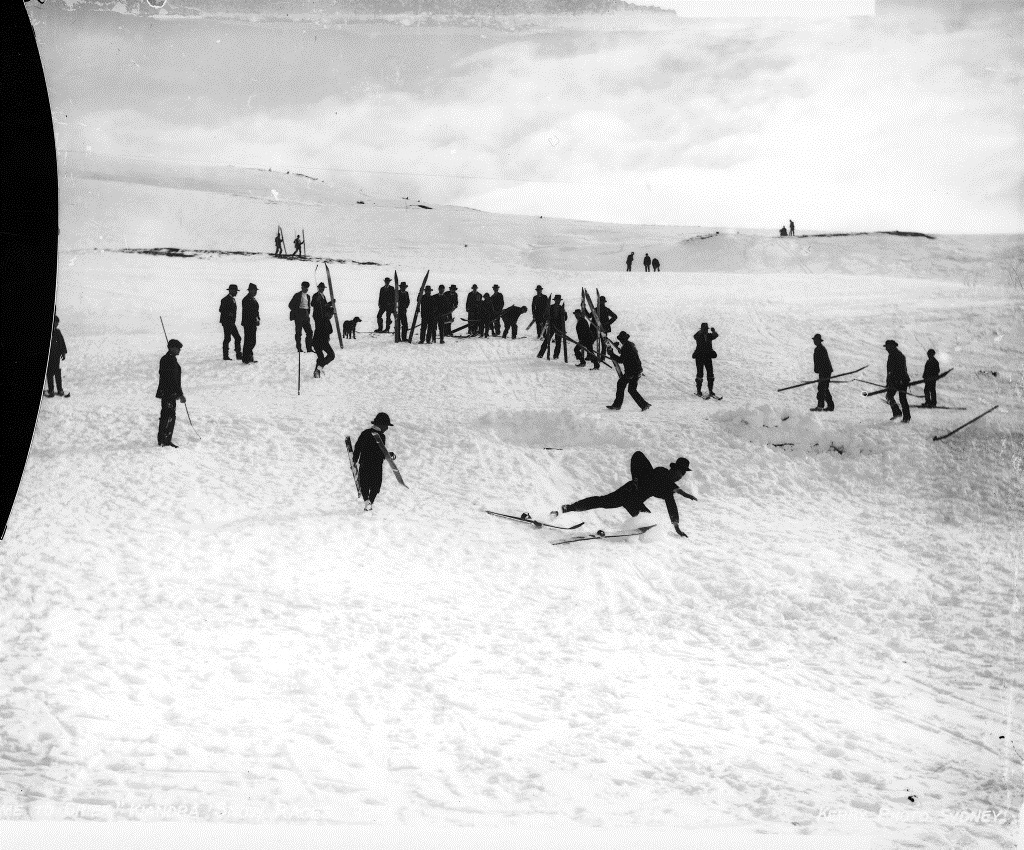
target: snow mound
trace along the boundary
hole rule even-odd
[[[858,429],[836,425],[835,415],[801,410],[789,405],[778,407],[765,404],[756,407],[748,406],[720,414],[716,417],[724,431],[751,443],[770,446],[784,450],[814,454],[832,452],[840,455],[870,453],[873,448]]]

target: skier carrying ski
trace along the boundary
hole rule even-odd
[[[158,428],[158,446],[178,448],[172,441],[176,417],[176,404],[178,400],[186,402],[181,385],[181,368],[176,359],[183,346],[177,339],[170,339],[167,344],[168,350],[159,362],[159,380],[156,397],[161,399],[161,410]]]
[[[696,343],[692,357],[696,362],[696,395],[702,396],[702,386],[705,371],[707,375],[709,397],[713,395],[714,373],[712,361],[717,355],[712,346],[713,341],[719,336],[713,327],[709,328],[708,323],[704,322],[697,333],[693,337]]]
[[[815,347],[813,357],[814,372],[818,375],[817,394],[817,406],[811,411],[834,411],[834,404],[829,390],[830,380],[833,370],[827,350],[822,343],[823,339],[817,332],[812,338]]]
[[[649,511],[644,502],[653,497],[664,499],[673,527],[677,534],[683,537],[688,536],[679,528],[679,514],[675,499],[676,494],[695,501],[695,497],[681,490],[676,484],[690,469],[689,460],[682,456],[667,466],[654,468],[642,451],[636,451],[631,458],[631,481],[611,493],[601,496],[588,497],[561,507],[560,511],[553,511],[550,517],[555,518],[560,514],[598,509],[624,508],[632,518]]]
[[[885,341],[884,346],[888,352],[885,397],[891,408],[893,414],[890,420],[902,419],[903,424],[911,421],[907,392],[910,381],[906,363],[906,357],[898,348],[898,343],[891,339]],[[897,406],[895,398],[898,393],[899,399],[899,406]]]
[[[939,362],[935,357],[935,350],[930,348],[927,352],[927,358],[922,377],[924,382],[924,403],[922,406],[926,408],[933,408],[937,406],[936,385],[940,370],[940,366]]]
[[[302,353],[302,337],[305,333],[305,352],[314,352],[312,341],[313,332],[310,322],[310,315],[311,305],[309,291],[310,285],[308,281],[303,281],[299,292],[295,293],[289,303],[290,316],[295,326],[295,342],[297,351]]]
[[[242,360],[241,339],[236,323],[237,313],[237,305],[234,299],[238,291],[237,285],[231,284],[227,290],[229,294],[223,297],[220,303],[220,321],[222,325],[224,334],[222,350],[224,360],[230,360],[228,352],[230,343],[233,338],[234,343],[235,359]]]
[[[297,234],[293,242],[294,246],[294,250],[292,256],[303,256],[302,250],[303,248],[303,242],[301,236]]]
[[[324,367],[335,359],[335,353],[330,343],[332,332],[331,320],[335,312],[334,303],[324,296],[325,284],[321,282],[317,284],[318,291],[310,300],[315,328],[312,336],[313,348],[317,355],[317,362],[313,375],[315,379],[322,376]]]
[[[388,414],[381,412],[373,418],[371,427],[363,431],[357,440],[353,449],[352,460],[357,466],[360,492],[364,500],[364,510],[370,511],[382,485],[385,456],[381,446],[386,443],[385,432],[392,424]],[[388,452],[393,460],[396,457],[394,453]],[[381,445],[378,444],[375,434],[379,437]]]
[[[610,350],[606,354],[612,361],[622,364],[623,375],[618,379],[615,399],[613,403],[607,406],[609,410],[620,410],[624,399],[624,393],[628,389],[631,398],[635,401],[642,411],[648,410],[652,406],[638,393],[637,384],[642,374],[642,366],[636,346],[629,341],[629,334],[622,330],[617,337],[620,343],[618,352]]]
[[[588,358],[594,359],[596,369],[600,366],[599,362],[592,352],[591,348],[596,336],[593,325],[584,314],[582,309],[577,309],[573,311],[576,318],[576,332],[578,344],[574,347],[574,355],[577,360],[577,367],[585,367]]]
[[[279,230],[275,235],[275,256],[283,256],[283,248],[284,240]]]
[[[62,333],[58,328],[59,318],[54,315],[52,334],[46,374],[47,385],[48,389],[43,393],[47,397],[54,397],[54,381],[56,381],[56,396],[65,396],[62,386],[62,378],[60,364],[65,358],[67,349]]]

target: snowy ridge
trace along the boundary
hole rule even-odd
[[[295,810],[340,825],[628,830],[722,828],[822,838],[861,833],[885,846],[1012,846],[1020,800],[1019,617],[1024,400],[1021,293],[996,273],[964,279],[1021,244],[1008,238],[788,240],[742,233],[686,242],[681,228],[630,228],[393,205],[268,202],[236,193],[76,179],[66,194],[57,310],[70,348],[64,375],[72,400],[46,400],[5,545],[0,798],[33,813],[53,800],[90,804],[97,819],[145,818],[144,805],[187,805],[211,821],[252,805],[279,821]],[[508,303],[527,304],[537,284],[574,304],[581,287],[597,284],[640,349],[650,410],[609,412],[613,374],[538,359],[533,328],[518,339],[456,340],[443,346],[396,345],[383,335],[348,340],[324,379],[312,381],[313,357],[302,355],[302,395],[286,301],[316,265],[249,256],[168,257],[90,249],[166,246],[268,251],[277,223],[305,226],[311,250],[384,265],[331,267],[342,320],[359,314],[370,328],[381,278],[397,265],[402,279],[487,288],[499,283]],[[699,501],[681,501],[682,541],[657,502],[638,521],[658,526],[641,538],[554,548],[558,534],[487,517],[481,508],[534,515],[625,483],[631,451],[640,448],[659,466],[685,454],[694,469],[681,482]],[[953,373],[939,384],[939,399],[997,412],[943,444],[929,439],[973,414],[915,409],[911,424],[890,423],[887,406],[854,384],[835,386],[836,413],[813,415],[814,385],[777,396],[776,388],[810,377],[812,333],[822,332],[837,370],[869,363],[868,380],[884,378],[884,338],[898,338],[916,377],[929,344]],[[382,409],[396,422],[387,435],[410,490],[389,479],[369,516],[354,497],[343,444]],[[221,360],[217,304],[229,283],[256,282],[263,315],[253,367]],[[165,347],[157,316],[183,344],[183,384],[201,443],[178,408],[177,451],[156,449],[156,364]],[[717,326],[716,403],[693,397],[692,334],[703,320]],[[619,259],[658,233],[703,269],[680,271],[661,253],[664,273],[625,275]],[[585,530],[632,527],[624,511],[580,514]],[[979,811],[1000,811],[1002,822],[970,820]]]

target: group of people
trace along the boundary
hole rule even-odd
[[[660,261],[656,258],[651,258],[649,254],[645,253],[643,260],[643,264],[645,272],[660,272]],[[634,259],[634,252],[631,251],[626,258],[626,268],[627,272],[631,272]]]
[[[284,249],[285,239],[279,227],[275,240],[275,251],[274,256],[285,256]],[[293,241],[294,249],[291,256],[304,257],[304,242],[302,236],[297,234]]]
[[[780,236],[782,237],[791,236],[789,237],[795,236],[795,228],[793,220],[789,220],[788,229],[784,226],[780,229]]]

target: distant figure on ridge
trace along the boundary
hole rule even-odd
[[[653,272],[660,272],[660,261],[656,258],[652,258],[651,264]]]
[[[786,237],[787,235],[787,231],[786,227],[782,227],[781,229],[780,227],[780,237]]]
[[[696,363],[696,395],[703,396],[702,387],[705,371],[707,375],[708,389],[708,397],[715,395],[713,391],[714,378],[713,359],[717,358],[717,352],[713,351],[712,343],[719,336],[713,327],[709,329],[708,323],[704,322],[697,333],[693,337],[696,344],[692,356]]]
[[[301,237],[298,233],[293,241],[294,246],[294,250],[292,256],[303,256],[303,242]]]
[[[634,256],[634,252],[631,251],[627,256],[626,261],[626,268],[627,272],[631,272]]]
[[[789,222],[789,236],[795,236],[795,228],[794,223],[791,219]]]
[[[54,315],[46,375],[47,389],[43,394],[47,397],[54,397],[54,380],[56,384],[56,396],[65,396],[62,385],[62,377],[60,364],[65,358],[68,351],[62,333],[58,328],[59,318]]]
[[[224,360],[231,360],[228,354],[229,343],[233,338],[235,357],[238,361],[242,359],[241,342],[241,336],[236,326],[237,314],[237,305],[234,298],[238,291],[237,285],[231,284],[227,290],[229,294],[223,297],[220,303],[220,322],[223,328],[223,342],[222,351]]]
[[[902,419],[903,423],[909,422],[911,418],[907,395],[907,390],[910,381],[906,363],[906,357],[898,348],[898,343],[891,339],[885,341],[884,346],[888,352],[886,382],[886,400],[890,405],[892,412],[892,420]],[[895,398],[898,393],[899,399],[899,406],[897,406]]]
[[[813,361],[814,371],[818,376],[817,393],[817,406],[810,410],[817,411],[825,411],[830,412],[834,411],[834,404],[829,390],[830,380],[833,370],[827,350],[823,344],[822,336],[816,333],[812,338],[814,345]]]
[[[940,371],[940,366],[939,362],[935,357],[935,350],[930,348],[927,352],[927,358],[922,377],[924,381],[924,402],[923,407],[928,408],[933,408],[937,406],[936,385]]]
[[[284,239],[279,230],[275,235],[275,256],[283,256],[283,249]]]
[[[650,272],[652,262],[649,254],[645,254],[643,261],[645,272]]]

